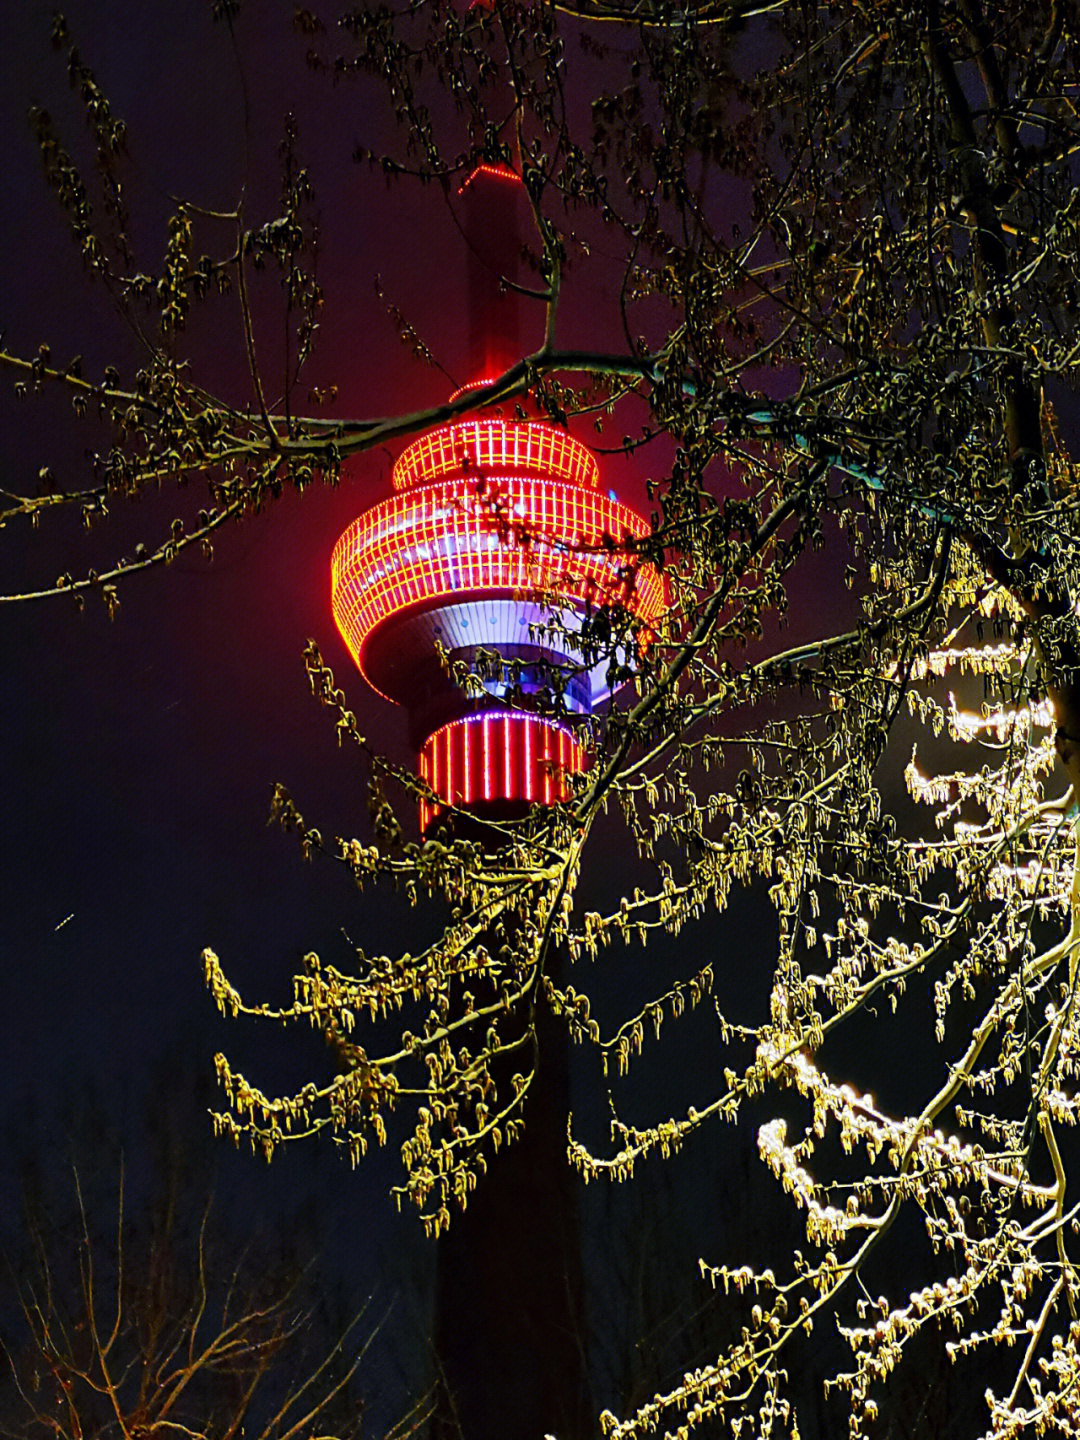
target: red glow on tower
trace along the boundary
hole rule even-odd
[[[373,688],[408,711],[420,775],[436,798],[420,802],[423,831],[448,807],[474,814],[513,815],[533,803],[554,804],[570,798],[569,777],[588,763],[573,728],[610,696],[613,676],[626,678],[664,606],[663,585],[654,567],[637,553],[650,528],[640,515],[599,492],[599,466],[590,451],[562,429],[535,421],[509,421],[487,415],[438,427],[409,444],[393,468],[394,495],[362,513],[338,540],[331,559],[333,616],[357,666]],[[509,167],[480,165],[468,178],[462,191],[483,192],[481,212],[498,212],[496,191],[516,198],[522,182]],[[473,373],[491,375],[490,352],[516,337],[518,326],[501,324],[491,305],[469,305],[472,321],[480,310],[493,336]],[[600,635],[626,635],[612,650]]]

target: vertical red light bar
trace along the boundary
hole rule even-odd
[[[422,753],[419,758],[419,769],[421,779],[426,783],[430,784],[428,773],[429,767],[427,754]],[[428,818],[428,802],[422,797],[419,802],[421,830],[425,828]]]
[[[441,738],[444,750],[444,778],[442,791],[456,803],[456,796],[454,791],[453,772],[451,753],[451,739],[449,730],[443,730]]]
[[[440,753],[439,744],[430,747],[430,778],[429,783],[433,792],[437,795],[441,793],[442,768],[440,764]],[[434,808],[429,804],[425,805],[426,818],[422,820],[421,833],[423,833],[434,817]]]
[[[526,722],[524,729],[524,784],[525,800],[532,801],[535,797],[533,791],[532,752],[532,726]]]
[[[492,773],[493,759],[491,725],[491,715],[485,715],[483,721],[483,783],[484,799],[489,802],[493,797],[493,778]]]

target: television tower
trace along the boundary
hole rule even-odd
[[[332,602],[335,621],[361,673],[378,693],[407,709],[420,774],[436,798],[420,802],[423,832],[450,806],[478,817],[521,814],[530,803],[556,803],[568,797],[567,777],[587,764],[574,727],[610,698],[610,655],[596,646],[597,617],[620,610],[647,628],[658,618],[663,602],[662,583],[654,568],[633,556],[632,545],[649,534],[648,521],[599,489],[599,467],[590,451],[563,429],[535,420],[509,420],[488,414],[435,428],[408,445],[392,469],[393,497],[364,511],[339,539],[332,555]],[[485,268],[490,304],[471,296],[470,330],[485,365],[506,365],[507,317],[517,318],[486,258],[473,247],[470,259]],[[466,211],[492,222],[514,204],[523,182],[508,167],[480,166],[461,189]],[[463,687],[447,670],[463,666],[472,679]],[[617,660],[632,666],[634,640]],[[480,319],[504,321],[485,331]],[[473,384],[498,374],[487,369]]]
[[[470,818],[514,818],[533,804],[556,804],[569,798],[568,777],[588,764],[579,729],[611,696],[610,672],[625,677],[636,658],[634,631],[648,630],[660,615],[664,592],[657,570],[634,554],[634,543],[650,533],[645,519],[600,490],[597,459],[565,430],[537,420],[509,420],[490,412],[438,427],[410,443],[392,468],[393,496],[363,512],[338,540],[332,559],[332,605],[336,622],[361,673],[374,689],[406,710],[419,772],[430,793],[420,801],[420,830]],[[571,1099],[567,1030],[540,999],[534,1014],[537,1067],[523,1133],[439,1241],[434,1326],[442,1398],[431,1423],[433,1440],[496,1440],[556,1433],[564,1440],[580,1440],[594,1429],[585,1345],[584,1274],[576,1179],[566,1163],[566,1117]],[[520,176],[506,164],[480,164],[459,191],[462,230],[468,244],[469,370],[474,385],[496,377],[525,353],[516,281],[521,245],[517,216],[525,190]]]

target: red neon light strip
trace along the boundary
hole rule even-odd
[[[454,390],[448,398],[448,403],[452,403],[462,396],[491,385],[499,377],[493,376],[488,376],[484,378],[468,382]]]
[[[463,746],[463,754],[461,768],[461,775],[463,787],[462,803],[467,807],[472,799],[472,767],[470,763],[470,739],[472,731],[472,726],[466,726],[462,728]]]
[[[494,164],[482,162],[475,166],[472,172],[468,175],[459,188],[457,194],[461,194],[479,177],[494,178],[505,181],[511,181],[517,184],[524,184],[522,177],[510,167],[504,164]],[[488,8],[490,0],[487,5],[483,5],[483,0],[473,0],[473,4]]]

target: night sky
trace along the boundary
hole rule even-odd
[[[83,613],[58,598],[0,609],[3,650],[3,1034],[0,1121],[9,1195],[26,1154],[80,1160],[96,1114],[136,1165],[154,1124],[191,1124],[192,1191],[214,1170],[225,1209],[245,1227],[273,1230],[310,1222],[326,1281],[380,1313],[397,1295],[396,1317],[371,1362],[375,1430],[401,1413],[403,1392],[422,1378],[431,1252],[413,1215],[397,1215],[386,1193],[402,1172],[390,1150],[351,1172],[327,1146],[308,1146],[265,1163],[209,1143],[206,1113],[215,1051],[221,1050],[266,1091],[332,1073],[326,1050],[311,1034],[220,1020],[202,983],[200,951],[209,944],[246,998],[284,1003],[305,950],[347,968],[343,930],[368,948],[419,942],[433,918],[403,909],[389,892],[355,893],[344,871],[329,862],[304,864],[294,838],[266,825],[273,782],[286,783],[301,811],[326,834],[364,834],[364,773],[357,757],[337,749],[331,720],[309,694],[300,651],[314,637],[376,744],[404,761],[402,718],[356,677],[329,613],[329,557],[336,537],[362,508],[388,493],[390,454],[381,452],[350,461],[341,487],[288,497],[218,538],[212,565],[191,556],[123,584],[115,623],[92,597]],[[376,147],[390,136],[372,82],[336,87],[309,72],[286,5],[248,4],[237,28],[239,58],[202,0],[148,7],[133,0],[82,0],[65,7],[73,39],[128,128],[134,240],[149,269],[159,262],[172,195],[230,210],[243,184],[249,225],[272,217],[284,112],[296,113],[301,157],[311,165],[321,220],[320,277],[326,292],[321,343],[306,383],[339,386],[338,414],[360,416],[414,409],[444,398],[450,383],[399,344],[373,276],[459,380],[464,319],[462,244],[441,197],[404,183],[393,188],[350,158],[358,141]],[[87,278],[54,198],[47,192],[26,111],[44,105],[80,156],[86,151],[82,122],[48,38],[52,3],[8,6],[0,103],[5,140],[0,195],[4,277],[0,321],[7,349],[30,356],[45,342],[59,361],[81,353],[87,377],[114,363],[127,381],[137,366],[137,347],[102,287]],[[716,1263],[747,1176],[753,1131],[696,1140],[651,1198],[656,1249],[692,1268],[700,1253]],[[29,589],[166,536],[169,519],[205,502],[168,491],[117,511],[87,538],[74,516],[0,534],[3,590]],[[90,481],[84,452],[102,437],[56,394],[18,401],[0,375],[4,486],[31,491],[44,464],[65,488]],[[202,382],[242,404],[251,400],[235,297],[219,298],[197,311],[182,342]],[[707,1015],[668,1038],[638,1089],[640,1123],[714,1093],[709,1074],[687,1094],[685,1073],[712,1055]],[[749,947],[750,903],[737,896],[729,915],[694,934],[693,964],[711,943],[728,978],[723,1008],[733,1014],[763,999],[768,984]],[[613,272],[600,260],[568,282],[565,341],[615,333]],[[601,1004],[646,994],[641,952],[616,952],[597,971]],[[628,502],[644,504],[644,478],[663,461],[604,460],[603,481]],[[582,1129],[601,1142],[606,1101],[592,1068],[577,1074]],[[610,898],[626,857],[614,838],[597,851],[587,893]],[[595,1244],[621,1227],[610,1196],[591,1192],[587,1223]],[[766,1263],[770,1206],[742,1225],[746,1261]],[[269,369],[278,343],[270,318],[276,278],[254,297]],[[649,946],[647,984],[659,991],[677,952]],[[595,1315],[618,1303],[598,1292]]]

